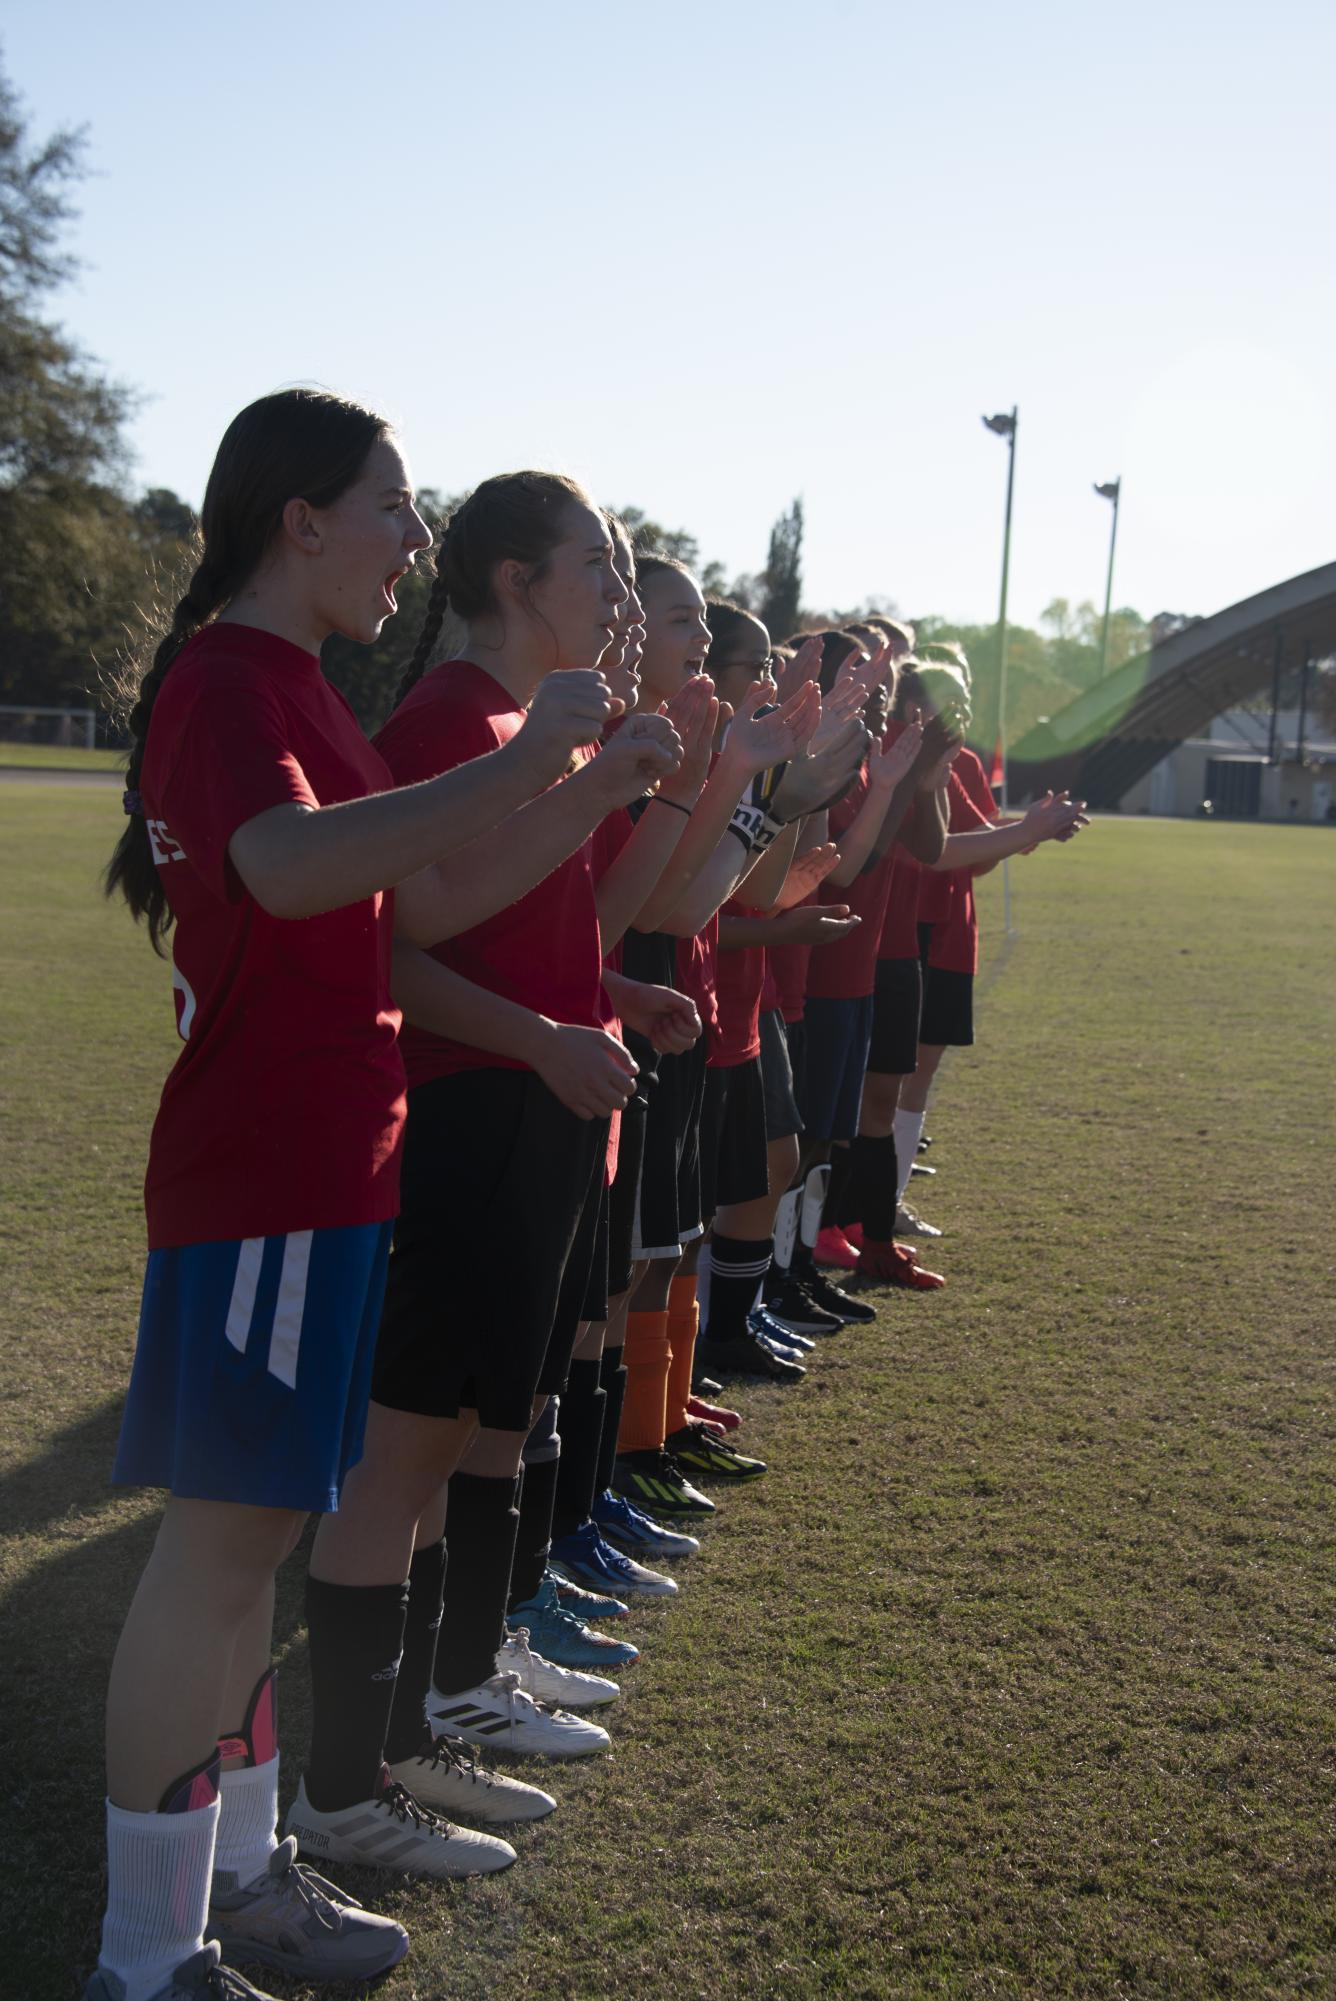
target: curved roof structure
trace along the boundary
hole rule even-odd
[[[1016,743],[1009,759],[1009,792],[1021,800],[1050,787],[1065,787],[1098,807],[1113,807],[1134,783],[1186,738],[1204,734],[1213,717],[1271,687],[1278,671],[1336,653],[1336,562],[1290,579],[1175,632],[1146,655],[1125,664]]]

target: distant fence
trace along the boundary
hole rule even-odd
[[[98,710],[91,707],[63,707],[0,704],[0,742],[94,749],[97,743]]]

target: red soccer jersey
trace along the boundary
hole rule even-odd
[[[827,878],[817,893],[823,904],[846,904],[862,921],[845,939],[813,947],[807,980],[807,996],[812,998],[857,999],[873,994],[875,982],[875,967],[892,871],[893,849],[859,874],[853,883],[840,888]],[[865,774],[847,797],[831,808],[829,817],[830,837],[837,843],[853,823],[868,793]]]
[[[968,867],[929,872],[948,886],[949,896],[945,916],[935,924],[929,950],[929,964],[941,969],[971,974],[977,972],[978,930],[972,871]],[[948,796],[950,833],[977,832],[992,826],[995,803],[982,766],[974,753],[962,748],[953,766]]]
[[[591,841],[587,841],[519,901],[432,949],[437,960],[477,985],[560,1022],[585,1026],[602,1026],[602,962],[591,865]],[[523,724],[525,712],[499,683],[472,662],[460,660],[437,665],[418,681],[375,739],[398,785],[431,778],[506,744]],[[406,1025],[402,1036],[409,1085],[472,1068],[526,1068],[523,1063]]]
[[[228,856],[229,840],[244,823],[280,805],[330,806],[391,788],[391,775],[311,653],[243,624],[215,623],[184,645],[162,685],[152,713],[140,787],[154,857],[174,917],[173,954],[178,1024],[185,1046],[167,1080],[150,1145],[145,1194],[150,1249],[385,1221],[397,1213],[404,1074],[397,1041],[400,1018],[391,998],[392,895],[379,894],[300,921],[273,918],[248,893]]]
[[[707,1048],[713,1050],[719,1031],[719,1016],[717,986],[717,965],[718,913],[710,917],[700,934],[679,938],[676,943],[676,986],[695,1003],[701,1019]]]
[[[718,951],[716,974],[719,1027],[719,1038],[709,1060],[713,1067],[734,1067],[760,1055],[759,1017],[766,976],[766,947],[756,945]],[[752,907],[731,900],[723,907],[722,916],[752,917],[758,914]]]

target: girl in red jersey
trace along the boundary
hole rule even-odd
[[[837,733],[820,758],[805,756],[821,716],[815,684],[801,679],[789,700],[763,714],[774,692],[768,681],[753,681],[723,731],[718,755],[685,839],[627,943],[628,967],[633,953],[674,955],[678,982],[698,1003],[712,1047],[719,1033],[715,965],[719,908],[743,881],[765,903],[772,901],[791,861],[798,821],[858,756],[861,732]],[[625,1353],[630,1378],[615,1475],[616,1490],[635,1505],[674,1516],[712,1511],[664,1445],[666,1435],[688,1425],[697,1319],[695,1261],[703,1227],[701,1126],[709,1048],[661,1065],[648,1119],[638,1218],[637,1251],[650,1265],[632,1300]],[[647,635],[642,668],[648,698],[664,698],[706,659],[710,638],[703,593],[684,565],[655,556],[640,564],[640,586],[646,607]]]
[[[204,494],[201,559],[134,701],[125,802],[129,823],[107,874],[158,945],[175,922],[173,979],[184,1051],[167,1081],[150,1148],[146,1193],[150,1251],[136,1358],[114,1479],[169,1487],[171,1498],[117,1649],[108,1702],[108,1904],[91,2001],[152,2001],[258,1991],[217,1967],[218,1953],[277,1964],[309,1981],[366,1979],[398,1961],[407,1939],[296,1865],[294,1844],[276,1842],[277,1764],[269,1651],[275,1569],[294,1546],[308,1511],[332,1509],[360,1447],[391,1220],[397,1207],[403,1076],[390,983],[390,915],[427,938],[439,934],[437,858],[475,839],[548,783],[612,700],[596,675],[559,693],[517,741],[469,771],[401,791],[319,669],[319,646],[332,631],[369,643],[395,609],[394,586],[429,542],[396,438],[378,415],[319,392],[295,390],[260,400],[228,427]]]
[[[602,950],[588,839],[607,812],[673,773],[681,750],[670,724],[654,716],[630,722],[597,757],[595,729],[547,800],[582,817],[580,842],[524,896],[425,955],[401,954],[395,978],[411,1024],[402,1038],[410,1086],[403,1194],[375,1363],[366,1455],[349,1482],[343,1510],[323,1523],[313,1551],[309,1600],[314,1723],[308,1769],[288,1825],[312,1851],[437,1874],[432,1851],[408,1830],[392,1843],[377,1823],[382,1754],[427,1802],[455,1796],[448,1755],[435,1749],[424,1717],[429,1687],[439,1732],[562,1757],[606,1746],[601,1728],[538,1708],[498,1659],[520,1515],[519,1456],[542,1399],[561,1388],[585,1291],[601,1197],[609,1115],[630,1097],[636,1069],[621,1043],[604,1030]],[[453,515],[443,536],[436,587],[397,709],[376,741],[397,779],[406,782],[482,760],[521,732],[527,707],[605,652],[627,589],[615,573],[606,523],[580,487],[556,474],[522,473],[485,481]],[[446,606],[467,626],[463,657],[427,668]],[[446,1602],[436,1651],[413,1644],[395,1684],[406,1614],[414,1633],[440,1615],[442,1570]],[[449,1555],[417,1534],[449,1479]],[[653,1033],[661,1010],[681,1007],[677,995],[651,998],[639,1022]],[[501,1804],[528,1817],[552,1804],[542,1795]],[[416,1534],[408,1607],[403,1596]]]
[[[927,1091],[942,1051],[921,1028],[922,1019],[946,1041],[972,1041],[970,995],[974,966],[935,979],[928,966],[928,940],[936,933],[932,912],[950,913],[957,894],[967,899],[966,932],[974,919],[970,877],[1031,844],[1074,830],[1082,811],[1065,800],[1041,802],[1028,819],[997,830],[986,820],[982,804],[972,803],[962,773],[979,760],[961,746],[950,765],[945,794],[948,831],[939,856],[925,867],[897,858],[878,964],[878,1012],[846,1219],[858,1225],[859,1269],[897,1284],[922,1288],[924,1275],[912,1253],[893,1242],[921,1131]],[[968,684],[953,658],[926,664],[914,658],[904,664],[893,707],[901,724],[926,723],[945,712],[968,718]]]
[[[560,1407],[560,1446],[553,1517],[553,1558],[584,1573],[599,1572],[602,1600],[556,1573],[540,1582],[535,1596],[512,1599],[510,1620],[527,1625],[536,1652],[570,1667],[595,1667],[608,1658],[609,1639],[579,1626],[576,1610],[602,1604],[604,1617],[626,1596],[672,1596],[674,1580],[646,1566],[645,1560],[689,1555],[699,1547],[694,1538],[667,1527],[613,1492],[611,1482],[627,1378],[623,1355],[631,1287],[645,1272],[633,1258],[634,1225],[650,1093],[662,1051],[642,1038],[635,1038],[636,1090],[621,1116],[607,1200],[607,1301],[589,1300]],[[680,811],[676,827],[667,826],[675,849],[705,784],[718,713],[711,680],[699,675],[687,678],[662,709],[677,721],[684,744],[684,764],[674,779],[669,801]],[[615,565],[628,589],[630,610],[624,651],[603,656],[599,667],[630,713],[639,701],[645,628],[630,535],[618,518],[609,514]],[[662,842],[668,817],[637,809],[611,814],[594,836],[597,874],[621,872],[647,834]],[[624,973],[624,934],[646,899],[621,896],[599,915],[607,966]],[[525,1453],[527,1467],[536,1442],[532,1435]]]
[[[978,924],[972,885],[975,876],[988,873],[1009,855],[1026,853],[1047,840],[1068,840],[1086,823],[1082,804],[1048,793],[1017,818],[1000,818],[982,761],[963,745],[952,766],[948,797],[949,827],[943,854],[921,881],[918,906],[918,947],[922,969],[923,999],[915,1067],[900,1083],[895,1121],[898,1175],[897,1229],[909,1235],[941,1235],[905,1205],[905,1195],[923,1126],[929,1092],[947,1047],[969,1047],[974,1041],[972,992],[978,957]],[[969,667],[962,649],[948,642],[927,646],[916,674],[919,713],[927,716],[948,702],[969,704]]]
[[[856,1135],[873,1020],[876,952],[897,856],[902,848],[928,855],[941,847],[944,816],[938,809],[935,782],[945,740],[920,741],[917,732],[890,731],[870,755],[860,785],[831,812],[830,825],[842,858],[821,892],[823,900],[844,894],[864,922],[847,942],[816,949],[809,964],[805,1010],[804,1161],[806,1223],[791,1266],[821,1305],[847,1318],[867,1315],[870,1309],[813,1281],[816,1262],[857,1263],[839,1233],[853,1161],[850,1144]],[[829,667],[840,663],[840,649],[858,650],[859,643],[840,633],[828,646]],[[808,1246],[819,1203],[824,1223],[815,1243]]]
[[[713,1217],[704,1274],[707,1283],[700,1357],[704,1370],[778,1374],[791,1381],[802,1371],[792,1352],[813,1343],[770,1319],[754,1305],[769,1273],[776,1210],[797,1169],[799,1123],[782,1029],[774,1026],[768,1047],[763,1042],[762,1005],[766,982],[766,944],[808,935],[835,938],[855,924],[845,906],[798,914],[787,925],[769,912],[801,903],[840,860],[821,826],[800,862],[793,859],[771,905],[763,905],[756,870],[742,899],[731,899],[720,914],[717,976],[719,1040],[710,1060],[702,1140],[706,1214]],[[712,601],[706,610],[712,636],[709,665],[725,700],[741,702],[753,680],[770,674],[771,652],[768,630],[757,617],[732,604]],[[732,1479],[753,1477],[761,1467],[689,1423],[669,1435],[666,1448],[689,1473]],[[792,669],[798,677],[819,662],[819,648],[809,646],[806,663]],[[793,832],[805,840],[808,821]]]

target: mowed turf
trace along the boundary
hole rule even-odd
[[[1066,851],[1045,850],[1013,868],[1016,937],[1002,944],[1000,877],[987,879],[978,1047],[950,1060],[929,1120],[936,1181],[915,1184],[951,1285],[938,1296],[886,1295],[877,1325],[823,1342],[798,1390],[745,1389],[745,1444],[771,1462],[767,1479],[721,1500],[676,1604],[635,1619],[644,1654],[612,1719],[614,1756],[545,1775],[562,1810],[518,1839],[520,1866],[488,1884],[426,1887],[361,1875],[347,1885],[409,1925],[414,1950],[382,1990],[389,2001],[513,1993],[557,1997],[1324,1995],[1336,1992],[1333,1451],[1336,843],[1322,830],[1105,819]],[[132,1349],[141,1256],[140,1175],[158,1084],[173,1051],[169,975],[121,913],[99,903],[94,875],[119,825],[118,798],[0,786],[4,975],[4,1594],[0,1991],[34,2001],[71,1995],[95,1959],[101,1887],[101,1708],[107,1661],[155,1520],[150,1498],[110,1494],[106,1481]],[[299,1559],[279,1590],[286,1800],[295,1781],[307,1721]],[[190,1634],[163,1635],[189,1673]]]

